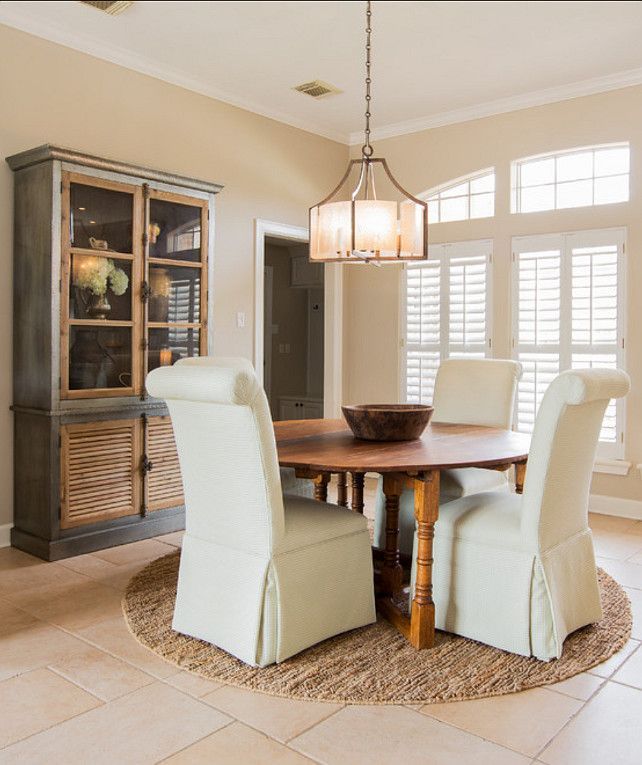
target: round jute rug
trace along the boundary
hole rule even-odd
[[[562,657],[549,663],[519,656],[461,637],[439,632],[434,649],[416,652],[392,626],[384,621],[327,640],[280,664],[262,668],[251,668],[213,645],[174,632],[171,627],[180,555],[178,551],[150,563],[131,580],[123,600],[123,608],[129,628],[138,641],[169,662],[215,681],[277,696],[300,699],[363,704],[422,704],[480,698],[511,693],[560,681],[587,670],[606,660],[625,645],[631,633],[632,617],[627,595],[613,579],[600,569],[599,576],[604,615],[602,621],[577,631],[566,640]]]

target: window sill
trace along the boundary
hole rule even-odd
[[[631,463],[623,460],[611,459],[598,459],[594,463],[593,473],[598,473],[622,476],[627,476],[631,467]]]

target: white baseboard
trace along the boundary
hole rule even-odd
[[[589,510],[596,513],[638,520],[642,520],[642,501],[602,495],[591,495],[589,501]]]
[[[0,526],[0,548],[10,546],[10,532],[13,524],[5,524]]]

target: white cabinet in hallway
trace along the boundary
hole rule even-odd
[[[279,420],[291,420],[321,418],[323,417],[323,401],[319,399],[315,399],[302,397],[281,397],[279,400]]]

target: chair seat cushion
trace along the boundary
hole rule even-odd
[[[445,502],[472,494],[483,492],[509,489],[508,476],[506,472],[477,468],[461,468],[441,471],[440,488],[440,502]]]
[[[440,509],[439,518],[435,525],[435,537],[474,542],[476,544],[485,544],[495,547],[500,546],[517,550],[524,550],[527,546],[521,530],[521,519],[522,497],[515,494],[500,492],[484,492],[466,496],[443,505]]]
[[[367,522],[364,516],[347,508],[293,495],[285,495],[284,500],[284,508],[285,530],[283,541],[279,544],[277,552],[281,553],[355,533],[367,531]]]

